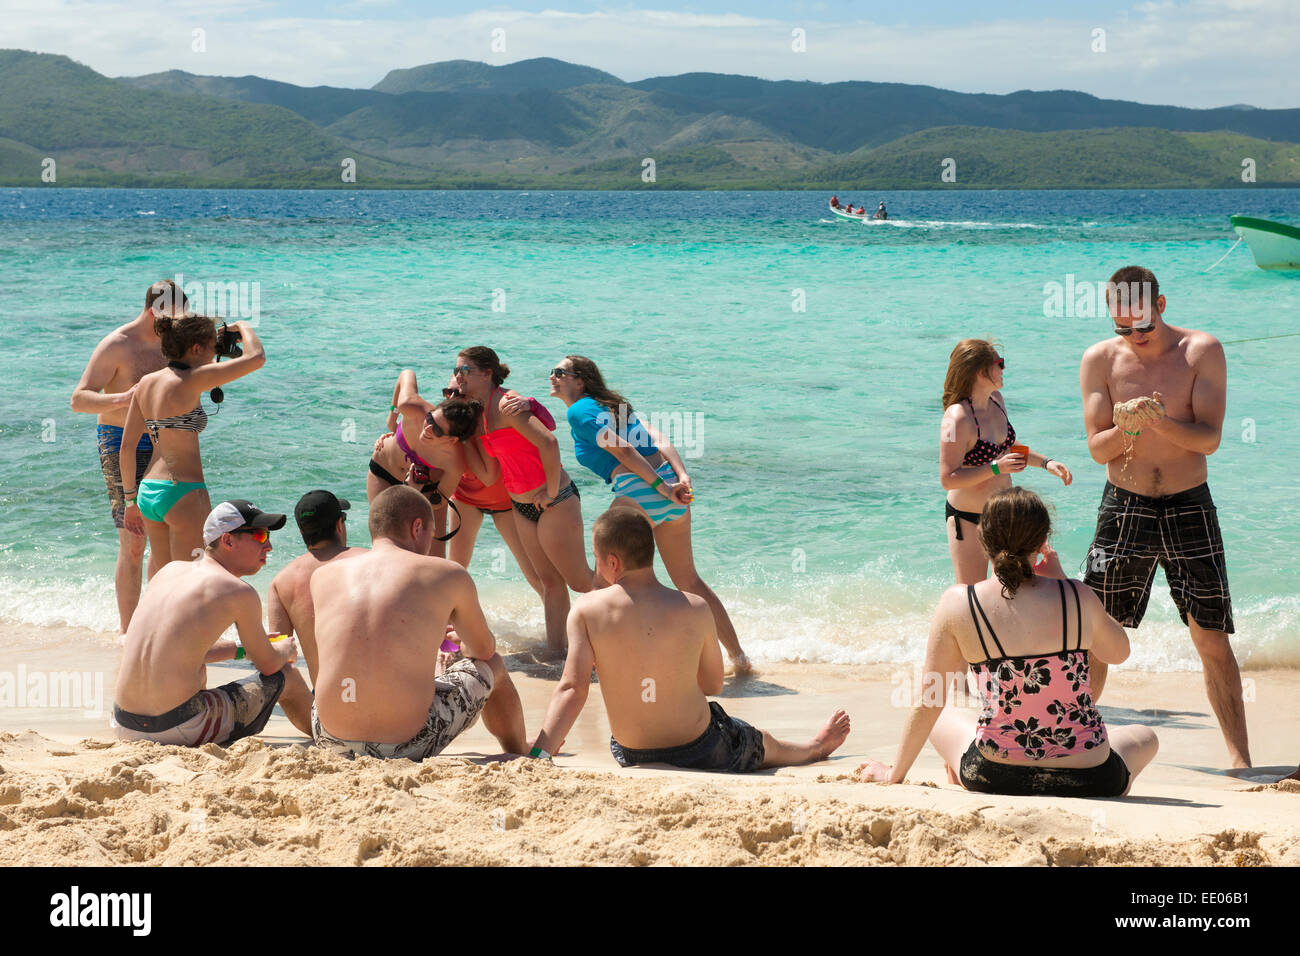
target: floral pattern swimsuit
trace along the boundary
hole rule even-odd
[[[1006,655],[974,592],[974,586],[967,586],[968,602],[984,654],[991,655],[979,623],[981,618],[1000,656],[971,665],[977,679],[984,708],[978,722],[975,745],[984,755],[1007,759],[1037,760],[1061,757],[1096,748],[1108,742],[1107,731],[1090,695],[1089,652],[1081,648],[1081,610],[1076,582],[1070,581],[1076,608],[1076,649],[1068,649],[1068,619],[1064,582],[1059,580],[1062,615],[1062,649],[1061,653],[1015,657]]]

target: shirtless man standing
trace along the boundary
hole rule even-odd
[[[849,717],[837,710],[811,740],[804,744],[782,742],[743,721],[728,716],[719,704],[706,700],[723,689],[723,660],[710,607],[702,598],[663,586],[655,578],[653,563],[655,545],[652,526],[640,511],[616,506],[597,518],[593,528],[593,545],[599,573],[613,585],[580,596],[567,620],[568,651],[564,674],[551,699],[547,714],[530,756],[548,758],[560,746],[587,701],[592,667],[596,667],[611,729],[610,750],[620,766],[662,762],[689,769],[738,772],[808,763],[825,759],[845,741],[850,729]]]
[[[262,626],[260,598],[253,586],[239,579],[261,570],[271,549],[269,533],[285,524],[285,515],[263,513],[245,500],[221,502],[209,515],[203,529],[205,552],[196,561],[172,561],[151,579],[124,639],[124,654],[115,690],[112,724],[119,738],[191,746],[215,742],[221,746],[262,731],[278,701],[292,725],[309,734],[310,692],[294,665],[298,650],[292,637],[274,644]],[[232,624],[237,628],[243,651],[259,673],[207,690],[206,664],[236,658],[239,645],[219,638]]]
[[[129,532],[124,523],[125,506],[119,461],[123,426],[135,386],[143,376],[163,368],[166,363],[154,325],[155,318],[165,314],[175,317],[185,314],[187,303],[182,289],[169,279],[152,284],[147,291],[144,308],[135,319],[109,334],[97,345],[70,399],[72,411],[97,415],[99,456],[110,500],[112,517],[119,536],[119,549],[114,576],[121,631],[125,635],[139,600],[142,583],[141,566],[146,544],[145,535]],[[147,435],[143,435],[136,448],[137,476],[145,474],[154,449]],[[158,568],[151,553],[148,572],[151,579]]]
[[[369,524],[373,549],[348,560],[330,562],[311,575],[310,590],[316,613],[315,635],[319,669],[312,715],[315,744],[341,754],[418,760],[437,755],[482,712],[484,724],[507,753],[525,753],[524,719],[520,699],[494,643],[469,573],[453,561],[426,555],[433,535],[433,510],[424,496],[406,485],[395,485],[378,494],[370,504]],[[465,657],[435,679],[438,651],[448,623],[454,624]]]
[[[315,635],[315,614],[309,584],[315,571],[332,561],[353,558],[369,549],[347,546],[346,513],[351,503],[324,490],[315,490],[303,496],[295,508],[295,519],[308,552],[288,563],[272,580],[268,596],[268,625],[271,632],[297,636],[313,687],[317,679],[318,663]]]
[[[1220,725],[1234,768],[1251,766],[1240,675],[1229,637],[1234,632],[1224,550],[1215,510],[1207,484],[1207,457],[1219,448],[1226,401],[1226,360],[1219,341],[1207,333],[1164,324],[1165,300],[1151,271],[1130,265],[1112,275],[1106,297],[1118,336],[1091,346],[1082,358],[1080,378],[1089,450],[1094,460],[1107,466],[1107,479],[1085,578],[1112,617],[1123,626],[1136,628],[1144,615],[1157,563],[1164,569],[1176,607],[1202,660],[1208,697]],[[1104,663],[1093,661],[1093,696],[1099,695],[1107,671]],[[1137,399],[1136,409],[1123,410],[1116,406]]]

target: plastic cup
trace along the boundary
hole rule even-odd
[[[1010,453],[1028,456],[1030,452],[1029,446],[1022,444],[1013,444],[1010,449]]]

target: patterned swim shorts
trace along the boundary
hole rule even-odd
[[[407,759],[418,761],[437,755],[460,734],[472,725],[483,708],[493,687],[494,679],[490,665],[484,661],[461,659],[434,680],[435,692],[425,726],[407,741],[397,744],[342,740],[323,730],[314,702],[312,709],[312,727],[315,745],[345,756],[369,756],[384,759]]]
[[[267,676],[259,673],[215,688],[204,690],[169,712],[156,716],[142,716],[123,711],[115,705],[111,725],[120,740],[149,740],[165,744],[197,746],[212,742],[225,746],[239,739],[261,733],[286,685],[283,671]]]
[[[101,466],[108,492],[114,526],[120,529],[124,527],[124,513],[125,509],[124,490],[120,468],[120,449],[123,433],[122,427],[100,424],[97,429],[97,441]],[[144,476],[153,455],[153,446],[147,435],[142,435],[136,449],[136,480],[137,486]]]
[[[1206,630],[1234,633],[1224,550],[1216,510],[1206,484],[1172,495],[1154,498],[1127,491],[1107,482],[1099,512],[1096,533],[1088,555],[1088,565],[1084,580],[1098,594],[1108,614],[1125,627],[1137,627],[1145,613],[1157,564],[1165,571],[1173,600],[1185,625],[1189,617]]]

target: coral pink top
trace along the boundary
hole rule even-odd
[[[497,459],[500,464],[503,482],[507,491],[512,494],[522,494],[537,488],[546,482],[546,476],[539,449],[526,437],[510,426],[487,431],[485,417],[485,433],[482,439],[482,445],[486,453]],[[535,399],[529,397],[530,412],[550,430],[554,432],[555,422],[548,410]]]
[[[979,624],[981,617],[1001,657],[970,665],[976,675],[983,706],[976,733],[976,747],[986,755],[1026,762],[1066,756],[1096,748],[1108,742],[1106,728],[1091,698],[1088,651],[1081,649],[1081,609],[1075,581],[1069,581],[1076,604],[1076,649],[1068,649],[1068,622],[1064,583],[1059,580],[1062,615],[1062,649],[1060,653],[1007,657],[971,586],[967,587],[968,601],[982,648],[990,654]]]

